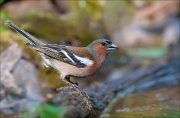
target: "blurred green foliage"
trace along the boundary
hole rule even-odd
[[[101,5],[103,1],[99,1],[85,0],[84,1],[82,0],[81,1],[75,0],[76,1],[71,1],[71,8],[74,13],[75,11],[75,15],[76,14],[78,19],[83,22],[85,21],[83,19],[98,21],[101,17],[102,7],[102,5]]]
[[[62,108],[61,108],[58,106],[47,104],[43,104],[39,105],[36,109],[37,113],[39,114],[39,118],[62,118],[63,116],[63,112]]]
[[[73,39],[76,37],[84,44],[86,45],[87,44],[98,37],[100,37],[99,35],[92,32],[87,28],[86,29],[85,24],[82,24],[76,20],[73,20],[73,18],[66,20],[58,18],[59,17],[54,14],[41,14],[41,15],[34,13],[30,13],[18,18],[17,23],[19,24],[23,24],[21,27],[30,33],[39,38],[41,38],[51,43],[58,43],[60,40],[65,39]]]
[[[106,3],[103,9],[103,15],[102,20],[103,18],[103,24],[108,33],[110,34],[115,30],[118,28],[123,26],[127,24],[131,20],[134,9],[134,7],[131,1],[129,0],[115,0],[113,1],[106,1]]]
[[[180,109],[172,109],[168,108],[166,109],[162,109],[160,115],[156,116],[156,118],[180,118]],[[152,118],[154,117],[149,117]]]
[[[160,58],[166,54],[167,50],[168,49],[161,47],[162,48],[152,47],[150,48],[140,48],[128,50],[128,54],[133,57],[137,57],[146,58],[155,59]]]
[[[35,111],[33,111],[33,113],[29,111],[30,112],[26,112],[21,116],[24,118],[63,118],[63,114],[64,112],[62,108],[56,105],[54,105],[46,103],[42,103],[42,104],[37,105],[35,109]]]
[[[7,21],[5,20],[10,19],[10,17],[8,11],[4,10],[1,10],[0,13],[0,19],[2,22],[2,26],[1,24],[0,30],[3,31],[8,29],[7,26],[6,27],[4,21]]]
[[[0,0],[0,4],[1,4],[6,0]]]

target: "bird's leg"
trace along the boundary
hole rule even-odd
[[[66,76],[65,78],[69,83],[74,84],[70,79],[70,76]]]
[[[61,73],[61,79],[65,82],[69,84],[72,84],[78,86],[78,83],[75,83],[70,80],[70,76],[67,76]]]
[[[66,76],[65,79],[70,83],[74,85],[77,85],[78,87],[78,83],[74,83],[74,82],[70,80],[70,76]]]

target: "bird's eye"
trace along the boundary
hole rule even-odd
[[[107,44],[103,42],[102,41],[102,46],[105,46]]]

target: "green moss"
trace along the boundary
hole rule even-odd
[[[176,109],[168,108],[170,109],[165,108],[167,109],[162,109],[160,115],[159,115],[155,118],[172,118],[170,117],[175,118],[179,118],[180,116],[180,109]]]
[[[61,80],[60,77],[59,73],[53,69],[51,68],[47,68],[43,66],[40,66],[39,69],[39,76],[40,80],[41,80],[49,85],[49,87],[54,88],[58,88],[66,85],[66,83]]]

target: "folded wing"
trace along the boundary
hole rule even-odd
[[[62,45],[52,44],[47,44],[39,46],[35,45],[29,45],[32,47],[36,49],[39,53],[44,54],[42,55],[46,57],[45,58],[51,59],[55,59],[72,65],[80,68],[85,68],[85,67],[90,65],[93,64],[93,61],[87,57],[81,55],[75,54],[70,50],[67,49],[66,46]]]

